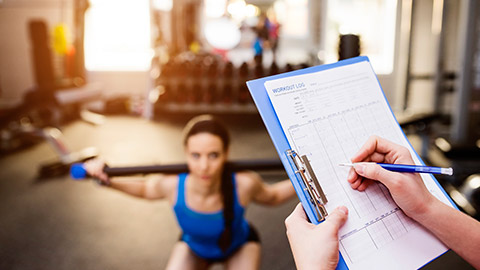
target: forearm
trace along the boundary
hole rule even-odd
[[[477,269],[480,269],[480,258],[478,255],[480,248],[480,223],[471,217],[455,209],[446,205],[438,200],[435,200],[427,212],[418,217],[414,217],[418,222],[428,229],[442,241],[446,245]]]
[[[290,199],[296,195],[294,188],[289,179],[288,179],[276,183],[272,185],[272,189],[273,189],[275,193],[275,197],[271,204],[274,205],[278,205],[283,203]]]
[[[124,180],[117,180],[113,179],[110,183],[109,188],[111,188],[125,193],[136,197],[145,198],[145,181],[140,181],[130,180],[132,181]]]

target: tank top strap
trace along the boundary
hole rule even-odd
[[[237,188],[236,183],[237,179],[236,178],[236,174],[234,173],[232,173],[232,181],[233,189],[234,203],[234,207],[238,207],[243,208],[243,207],[240,203],[239,196],[237,192]]]
[[[178,175],[179,179],[178,180],[177,199],[176,205],[180,205],[184,206],[185,204],[185,182],[187,175],[187,173],[182,173]]]

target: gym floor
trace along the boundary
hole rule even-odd
[[[39,165],[58,159],[57,155],[45,141],[26,149],[0,158],[0,269],[163,269],[167,262],[171,248],[180,235],[173,213],[166,201],[147,201],[135,198],[98,186],[92,181],[73,181],[67,176],[39,180],[37,176]],[[128,116],[108,116],[104,124],[96,126],[79,120],[62,127],[65,143],[72,152],[88,147],[96,147],[110,166],[126,166],[181,163],[185,161],[180,131],[191,116],[164,116],[154,121]],[[259,232],[262,243],[262,260],[261,269],[294,269],[295,265],[285,233],[284,220],[299,201],[295,199],[279,207],[248,206],[247,217]],[[256,115],[221,116],[231,132],[232,140],[230,159],[235,160],[279,158],[260,118]],[[426,266],[425,269],[474,269],[451,251]],[[287,175],[282,170],[262,173],[266,182],[286,179]],[[219,265],[213,269],[222,269]]]

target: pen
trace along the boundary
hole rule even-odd
[[[432,167],[428,166],[412,165],[399,164],[395,164],[377,163],[379,165],[383,168],[387,170],[398,172],[422,173],[440,174],[449,175],[453,175],[453,169],[451,168]],[[356,164],[360,164],[358,163],[341,163],[338,165],[343,166],[347,166],[352,167]]]

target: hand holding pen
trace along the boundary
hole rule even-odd
[[[407,215],[413,218],[424,213],[427,205],[436,198],[428,191],[421,178],[418,174],[410,173],[399,173],[384,169],[377,163],[396,164],[413,165],[414,162],[408,149],[377,136],[371,136],[357,153],[351,159],[353,166],[348,175],[347,180],[353,189],[363,191],[374,181],[378,181],[385,185],[389,190],[394,200]]]
[[[390,171],[396,172],[419,173],[441,174],[448,175],[453,175],[453,169],[451,168],[446,168],[426,166],[416,165],[398,164],[376,163],[374,163],[379,165],[383,168]],[[340,163],[339,166],[343,166],[352,167],[361,163]]]
[[[397,168],[399,164],[404,165],[414,164],[408,149],[373,135],[351,160],[353,166],[348,176],[348,180],[353,188],[361,191],[366,189],[372,181],[379,181],[387,187],[396,203],[403,211],[407,215],[418,222],[425,228],[429,230],[447,246],[453,250],[473,266],[480,269],[480,258],[477,253],[480,248],[480,223],[474,219],[442,202],[432,195],[427,189],[418,173],[400,173],[387,170],[377,163],[394,164],[390,169]],[[330,214],[337,217],[330,224],[328,217],[324,223],[315,226],[309,223],[305,214],[298,206],[286,220],[288,239],[291,245],[296,264],[299,269],[304,265],[321,265],[314,260],[322,258],[322,262],[333,262],[326,269],[334,269],[339,257],[336,245],[334,251],[325,246],[326,240],[339,240],[331,236],[332,230],[328,230],[324,227],[334,225],[339,226],[343,223],[341,211],[342,206]]]

